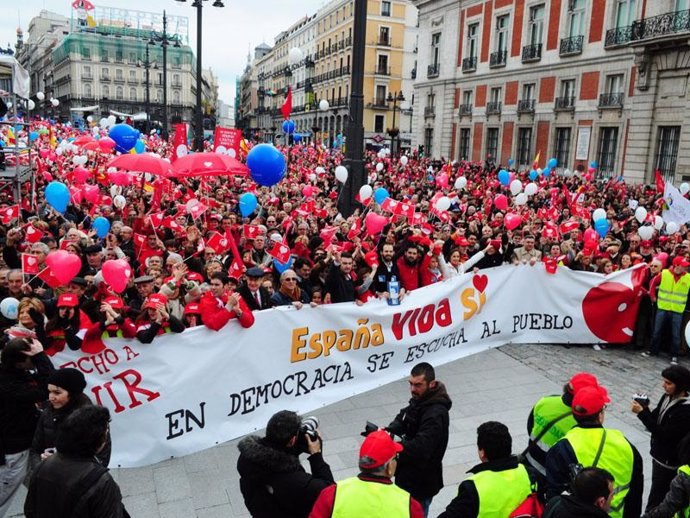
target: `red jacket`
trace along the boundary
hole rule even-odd
[[[317,499],[308,518],[331,518],[334,506],[337,485],[331,485],[322,490]],[[410,507],[409,514],[410,518],[424,518],[424,513],[421,504],[410,495]],[[359,476],[360,479],[371,483],[392,484],[392,480],[378,476],[369,476],[361,474]]]
[[[226,325],[228,321],[237,317],[235,311],[228,311],[225,306],[227,304],[228,296],[227,294],[220,298],[214,297],[210,291],[204,294],[200,300],[200,311],[205,325],[211,329],[217,331]],[[252,326],[255,320],[252,312],[246,304],[244,300],[240,298],[239,302],[242,314],[238,319],[243,328],[248,328]]]
[[[430,276],[426,276],[423,272],[427,270],[430,262],[431,258],[428,254],[424,254],[421,259],[413,266],[409,266],[403,257],[398,258],[397,262],[397,266],[400,273],[400,279],[401,287],[405,289],[407,292],[429,284],[431,279]]]

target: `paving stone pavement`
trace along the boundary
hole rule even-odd
[[[436,517],[456,494],[458,483],[466,477],[466,471],[478,462],[476,447],[476,427],[483,422],[494,419],[503,422],[511,429],[515,452],[521,451],[527,443],[526,418],[535,401],[544,394],[559,393],[563,384],[573,373],[584,370],[594,373],[609,390],[612,401],[607,412],[606,426],[622,430],[644,456],[647,491],[651,470],[648,434],[630,410],[631,394],[645,390],[655,403],[661,395],[660,372],[669,364],[665,358],[643,359],[637,352],[627,348],[611,348],[597,352],[589,347],[570,347],[540,344],[536,345],[510,345],[457,360],[437,368],[437,377],[445,383],[453,401],[449,446],[444,459],[445,488],[433,500],[429,516]],[[238,439],[198,453],[137,469],[114,469],[110,471],[121,487],[126,507],[133,518],[237,518],[249,516],[242,500],[236,470]],[[324,453],[337,481],[356,474],[357,453],[361,439],[359,435],[367,419],[385,426],[409,398],[407,380],[403,379],[313,412],[320,420],[324,443]],[[20,518],[25,493],[23,489],[7,516]]]

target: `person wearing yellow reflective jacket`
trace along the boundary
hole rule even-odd
[[[682,465],[678,468],[676,476],[672,481],[668,492],[661,503],[657,506],[645,513],[641,518],[685,518],[690,516],[690,435],[687,435],[680,443],[678,449],[678,458]]]
[[[445,511],[437,518],[506,518],[530,496],[536,487],[535,474],[519,462],[516,456],[512,455],[512,439],[508,429],[504,424],[497,422],[485,422],[477,430],[477,445],[479,458],[482,462],[468,471],[473,474],[460,484],[457,495],[448,505]]]
[[[614,518],[637,518],[641,514],[643,490],[643,468],[642,459],[638,451],[623,435],[620,431],[603,427],[605,409],[609,399],[605,387],[584,387],[573,398],[572,410],[577,423],[563,438],[550,449],[546,460],[547,498],[551,499],[568,489],[572,475],[582,467],[597,467],[608,471],[614,478],[614,494],[611,504],[610,516]]]

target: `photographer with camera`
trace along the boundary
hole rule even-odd
[[[249,436],[241,440],[238,446],[240,453],[237,465],[237,469],[240,475],[240,488],[247,508],[253,518],[307,518],[321,490],[335,483],[330,467],[324,460],[322,454],[322,443],[318,429],[318,420],[311,416],[302,421],[294,411],[282,410],[273,415],[267,424],[265,437]],[[300,453],[309,453],[308,460],[311,467],[311,474],[305,471],[299,460]]]
[[[688,392],[690,388],[690,369],[677,365],[672,365],[662,371],[662,386],[664,394],[654,410],[650,410],[648,397],[640,395],[635,395],[632,404],[632,411],[651,433],[652,483],[646,508],[647,512],[661,503],[669,489],[671,482],[676,475],[680,463],[678,457],[678,446],[681,441],[690,431],[690,402],[688,398]]]

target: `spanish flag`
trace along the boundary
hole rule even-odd
[[[7,137],[8,145],[12,146],[16,145],[16,139],[12,127],[8,127],[7,133]]]
[[[540,158],[540,152],[539,150],[535,157],[533,163],[533,169],[535,169],[539,166],[538,165]]]

